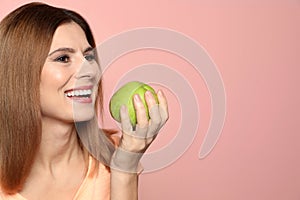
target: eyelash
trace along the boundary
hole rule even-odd
[[[64,63],[68,63],[70,59],[71,58],[67,55],[63,55],[58,57],[55,59],[55,61]]]
[[[70,61],[70,57],[67,55],[63,55],[58,57],[55,59],[56,62],[67,63]],[[93,61],[95,60],[95,56],[92,54],[87,54],[89,55],[85,55],[84,58],[88,61]]]
[[[95,55],[91,54],[88,54],[84,56],[87,61],[94,61],[95,59]]]

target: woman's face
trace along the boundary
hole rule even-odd
[[[40,97],[42,117],[56,119],[68,122],[79,121],[86,121],[91,119],[94,115],[94,106],[98,87],[97,87],[100,77],[100,70],[95,58],[94,52],[87,40],[84,32],[78,24],[74,23],[67,23],[58,27],[54,34],[49,53],[42,70],[40,88]]]

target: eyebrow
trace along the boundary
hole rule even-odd
[[[48,56],[48,57],[52,55],[57,52],[64,52],[75,53],[75,49],[71,48],[63,47],[64,48],[59,48],[51,52]],[[93,51],[93,48],[91,47],[87,47],[84,51],[83,53],[86,53],[90,51]]]
[[[83,53],[88,53],[86,52],[94,51],[94,49],[95,48],[89,47],[85,49]]]

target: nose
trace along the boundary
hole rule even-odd
[[[91,61],[89,61],[84,58],[83,58],[81,63],[79,65],[78,63],[78,68],[75,75],[76,79],[98,79],[98,78],[100,75],[100,70],[99,66],[95,60]]]

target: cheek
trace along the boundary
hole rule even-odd
[[[40,91],[40,100],[42,108],[47,108],[59,103],[59,102],[62,98],[63,92],[59,90],[61,89],[68,78],[67,79],[67,74],[60,70],[56,70],[52,68],[50,67],[52,66],[44,66],[44,67],[41,74]]]
[[[41,76],[41,84],[45,85],[49,85],[51,86],[56,85],[62,82],[63,82],[64,76],[64,74],[60,71],[52,69],[45,68],[47,69],[43,69]]]
[[[40,91],[40,99],[41,109],[43,116],[61,117],[62,115],[61,111],[65,111],[66,105],[63,100],[64,100],[64,94],[61,88],[65,85],[64,84],[68,79],[68,74],[62,70],[52,69],[49,67],[44,67],[41,74]]]
[[[56,91],[56,92],[65,85],[71,75],[70,76],[70,72],[65,69],[59,68],[56,66],[52,66],[48,65],[50,66],[44,66],[44,67],[41,74],[41,81],[40,88],[41,92],[44,90],[48,92],[48,93],[51,92]]]

